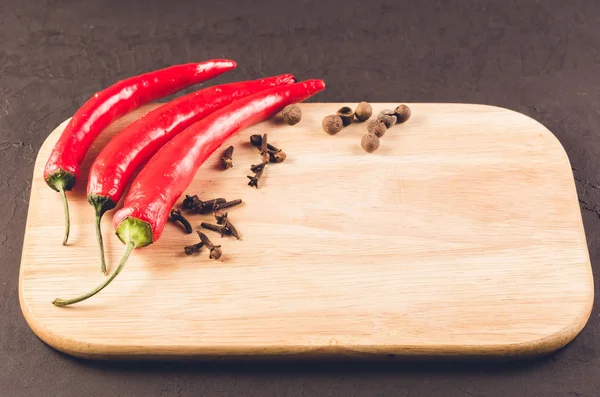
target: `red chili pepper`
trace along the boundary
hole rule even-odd
[[[44,179],[51,188],[61,193],[63,201],[65,216],[65,234],[63,240],[64,245],[68,239],[70,225],[68,203],[65,192],[73,188],[79,175],[80,166],[88,150],[98,135],[117,118],[145,104],[174,93],[187,87],[213,78],[236,67],[236,63],[230,60],[222,59],[216,59],[205,62],[182,64],[147,73],[120,81],[93,96],[75,113],[62,133],[47,161],[44,172]]]
[[[65,306],[85,300],[96,294],[106,287],[121,271],[133,249],[147,246],[160,238],[172,207],[192,181],[198,169],[214,151],[222,145],[228,138],[241,129],[270,118],[289,104],[302,101],[325,88],[325,83],[321,80],[309,80],[295,84],[271,88],[236,101],[199,121],[172,139],[157,152],[142,169],[133,182],[125,199],[123,207],[114,215],[113,222],[117,236],[126,246],[125,252],[118,266],[104,282],[93,290],[81,296],[67,300],[58,298],[52,302],[57,306]]]
[[[96,231],[101,254],[101,271],[106,273],[103,243],[100,226],[100,220],[105,212],[115,207],[136,170],[149,159],[167,142],[189,126],[217,110],[239,99],[269,88],[295,82],[294,76],[287,74],[258,80],[238,82],[210,87],[178,98],[149,112],[128,126],[111,140],[96,157],[91,167],[88,183],[88,202],[94,206],[96,215]]]

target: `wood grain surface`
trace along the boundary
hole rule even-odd
[[[62,309],[50,304],[55,297],[69,298],[89,290],[102,281],[93,225],[94,215],[85,193],[90,162],[110,137],[157,104],[147,106],[114,123],[96,142],[86,160],[81,179],[70,196],[72,227],[69,245],[62,247],[63,217],[60,196],[44,183],[41,170],[65,123],[52,132],[40,150],[35,167],[21,263],[19,288],[22,311],[35,334],[54,348],[76,356],[101,358],[266,355],[510,355],[539,354],[555,350],[572,340],[586,324],[593,303],[593,279],[570,162],[559,142],[543,125],[519,113],[491,106],[463,104],[411,104],[413,118],[387,131],[377,152],[367,155],[359,146],[367,124],[355,123],[333,137],[322,132],[321,120],[344,103],[304,103],[302,122],[292,127],[273,119],[243,131],[226,142],[235,146],[233,169],[219,170],[220,149],[201,168],[188,192],[202,197],[243,198],[244,204],[228,211],[242,235],[242,241],[207,233],[224,248],[221,261],[209,260],[207,250],[188,258],[182,248],[198,239],[170,223],[157,243],[134,252],[124,270],[111,285],[90,300]],[[289,154],[286,163],[268,165],[259,190],[247,186],[250,165],[260,162],[257,150],[246,143],[251,133],[265,133]],[[111,211],[102,219],[109,270],[117,264],[124,247],[113,233]],[[193,226],[212,219],[209,215],[190,216]],[[397,104],[377,103],[374,112]]]

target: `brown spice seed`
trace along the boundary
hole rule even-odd
[[[300,109],[297,105],[288,105],[283,109],[282,114],[283,119],[286,123],[290,125],[294,125],[298,123],[301,119],[302,113]]]
[[[403,123],[407,121],[411,116],[411,110],[407,105],[403,104],[400,104],[394,111],[397,118],[397,123]]]
[[[363,149],[364,150],[369,153],[371,153],[375,151],[379,148],[380,144],[380,140],[379,139],[376,135],[367,133],[363,136],[361,140],[361,145]]]
[[[355,112],[355,116],[357,120],[363,122],[367,120],[371,117],[373,112],[372,109],[371,105],[369,103],[362,101],[364,102],[360,102],[356,108]]]
[[[331,135],[334,135],[341,131],[343,127],[343,123],[341,117],[337,115],[329,115],[324,118],[322,122],[322,126],[325,132]]]
[[[371,120],[368,125],[367,128],[368,133],[373,134],[380,138],[384,135],[387,129],[385,124],[383,121],[379,120]]]
[[[342,119],[343,126],[347,126],[351,124],[354,117],[354,112],[350,107],[346,106],[344,106],[337,111],[337,115]]]
[[[397,119],[395,115],[393,110],[387,109],[381,111],[378,115],[377,120],[383,121],[387,128],[389,128],[395,124],[396,124]]]

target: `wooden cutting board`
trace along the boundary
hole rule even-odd
[[[411,104],[413,118],[388,130],[377,153],[365,154],[359,144],[367,124],[355,123],[333,137],[322,132],[321,119],[345,104],[337,103],[302,104],[303,121],[292,127],[273,119],[243,131],[226,142],[235,146],[233,169],[219,170],[220,149],[199,171],[188,193],[204,197],[243,198],[244,204],[228,211],[244,238],[240,241],[207,233],[224,248],[221,261],[209,260],[207,250],[189,258],[183,254],[183,246],[196,242],[198,236],[184,234],[175,224],[168,224],[162,238],[153,245],[135,251],[124,270],[111,285],[90,300],[62,309],[50,304],[55,297],[69,298],[87,291],[103,281],[94,234],[93,212],[85,197],[86,178],[69,195],[72,223],[70,243],[62,247],[63,213],[59,195],[44,184],[42,170],[51,149],[67,121],[52,132],[40,150],[35,167],[20,272],[20,300],[24,316],[35,333],[52,347],[72,355],[88,357],[154,357],[263,355],[505,355],[542,354],[564,346],[580,332],[589,317],[593,299],[593,279],[573,176],[567,156],[557,139],[541,124],[519,113],[491,106],[462,104]],[[287,162],[268,166],[259,190],[247,186],[250,165],[259,162],[257,150],[247,144],[250,134],[267,132],[272,143],[288,152]],[[82,176],[86,176],[91,160],[112,135],[156,105],[147,106],[114,123],[97,141],[86,160]],[[113,233],[111,212],[105,216],[102,224],[110,270],[117,264],[124,248]],[[190,216],[193,226],[213,219],[208,215]],[[374,112],[397,105],[377,103]]]

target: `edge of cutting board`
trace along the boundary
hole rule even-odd
[[[339,357],[369,357],[412,356],[416,357],[437,356],[441,357],[453,356],[457,357],[470,356],[498,356],[523,357],[543,355],[560,349],[573,340],[585,326],[591,314],[594,297],[594,283],[583,223],[581,220],[581,232],[583,240],[586,244],[587,263],[589,267],[589,278],[587,282],[590,290],[587,302],[581,305],[573,316],[573,322],[562,329],[544,338],[535,338],[528,342],[509,344],[490,344],[475,346],[440,345],[423,347],[391,345],[357,346],[339,346],[334,344],[309,348],[294,346],[260,346],[203,348],[200,352],[192,346],[188,349],[179,346],[175,349],[171,346],[153,346],[151,354],[141,346],[117,346],[87,343],[55,334],[32,314],[27,307],[27,303],[23,297],[22,274],[23,268],[21,259],[19,278],[19,299],[22,312],[29,326],[40,339],[57,350],[80,358],[109,359],[132,359],[177,358],[196,359],[207,358],[240,357],[244,356],[278,358],[298,358],[330,356]],[[522,117],[532,120],[539,125],[540,131],[556,142],[560,147],[566,162],[570,166],[568,155],[554,134],[538,121],[520,112],[497,106],[482,104],[458,103],[442,103],[446,105],[473,106],[494,108],[518,114]],[[58,125],[53,131],[64,128],[71,118]],[[47,137],[39,150],[49,144]],[[577,193],[573,182],[573,193],[577,202]],[[46,159],[39,159],[39,152],[35,164]],[[28,218],[31,204],[31,199],[28,208]],[[431,106],[436,103],[426,103]]]

